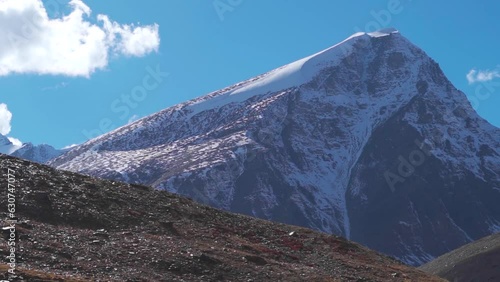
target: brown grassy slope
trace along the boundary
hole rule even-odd
[[[434,260],[420,267],[421,270],[447,279],[454,282],[478,281],[485,282],[489,281],[494,282],[500,281],[500,232],[486,237],[466,245],[460,248],[441,256]]]
[[[58,171],[48,167],[0,155],[0,167],[4,174],[0,178],[0,217],[6,218],[7,168],[15,170],[17,213],[20,222],[17,226],[20,267],[53,275],[80,277],[94,281],[443,281],[436,277],[432,276],[344,239],[303,228],[274,223],[214,209],[175,195],[145,187],[95,179],[73,173]],[[1,256],[8,255],[6,241],[1,240]]]

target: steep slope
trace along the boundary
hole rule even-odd
[[[464,95],[451,86],[436,65],[432,80],[423,85],[422,93],[409,103],[388,121],[373,132],[361,156],[353,170],[348,190],[348,202],[353,232],[351,239],[377,250],[391,249],[396,250],[392,254],[411,264],[417,265],[472,241],[500,230],[500,131],[483,120],[473,111]]]
[[[0,187],[7,187],[7,182],[15,186],[16,207],[17,266],[22,268],[20,275],[34,275],[56,279],[62,277],[95,281],[335,281],[444,281],[439,278],[421,272],[345,239],[294,226],[285,225],[220,211],[172,194],[146,187],[96,179],[72,173],[58,171],[49,167],[10,157],[0,155],[0,170],[10,173],[0,178]],[[0,244],[2,256],[8,256],[9,248],[5,235]],[[7,207],[7,196],[0,197],[0,206]],[[1,216],[7,218],[7,210],[1,209]],[[10,229],[3,228],[4,232],[10,235]]]
[[[384,30],[376,33],[359,33],[326,50],[252,79],[162,111],[92,140],[49,163],[55,167],[101,177],[148,185],[191,197],[197,201],[220,208],[285,223],[304,226],[350,238],[411,264],[418,265],[470,241],[492,233],[500,227],[500,209],[493,204],[500,201],[500,131],[477,116],[464,95],[451,84],[434,61],[395,30]],[[416,140],[432,146],[425,156],[425,164],[397,178],[400,155],[406,157],[413,152]]]
[[[458,249],[444,255],[420,267],[421,270],[445,278],[450,281],[456,282],[477,281],[500,281],[500,232],[464,246]]]
[[[44,163],[57,157],[68,151],[66,150],[59,150],[49,145],[45,144],[38,145],[34,145],[31,143],[24,143],[23,146],[18,149],[11,154],[13,156],[29,160],[34,161],[38,163]]]

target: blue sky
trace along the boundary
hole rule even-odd
[[[493,124],[500,127],[500,116],[497,112],[500,107],[500,20],[500,2],[491,0],[477,1],[446,1],[388,0],[340,1],[318,0],[314,1],[290,0],[168,0],[118,1],[73,0],[73,7],[68,6],[68,0],[43,0],[50,20],[55,21],[74,12],[75,6],[83,12],[82,22],[104,29],[102,18],[98,19],[98,15],[106,15],[110,26],[108,32],[118,36],[112,41],[108,41],[103,52],[109,54],[105,60],[97,55],[86,56],[87,49],[76,52],[66,50],[80,46],[65,43],[72,40],[72,33],[56,37],[53,32],[46,32],[55,43],[51,45],[49,59],[43,59],[0,46],[0,103],[5,103],[12,114],[11,120],[2,123],[9,123],[11,130],[3,129],[5,133],[24,142],[47,143],[59,148],[84,141],[88,138],[123,125],[136,118],[148,115],[167,107],[210,92],[262,73],[322,50],[341,41],[357,31],[372,31],[377,28],[394,27],[438,62],[450,80],[470,97],[479,114]],[[0,4],[0,32],[9,32],[12,22],[3,11],[10,2],[39,2],[39,0],[8,0]],[[63,32],[65,22],[61,21],[55,30]],[[85,7],[77,3],[82,3],[93,11],[85,16]],[[30,63],[23,63],[28,55]],[[30,42],[26,44],[37,44],[42,41]],[[130,99],[132,92],[137,99]],[[29,52],[37,52],[35,47]]]

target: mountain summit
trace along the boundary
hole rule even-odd
[[[0,153],[7,154],[9,154],[15,151],[21,147],[11,142],[8,137],[4,136],[5,135],[0,134]]]
[[[21,144],[15,144],[7,137],[1,134],[0,135],[0,153],[6,154],[40,163],[44,163],[61,155],[70,149],[61,149],[59,150],[47,144],[35,145],[30,142]]]
[[[10,155],[29,160],[39,163],[44,163],[61,155],[70,149],[56,149],[49,145],[45,144],[35,145],[29,142],[24,144]]]
[[[442,72],[438,64],[393,28],[371,33],[357,33],[331,48],[264,74],[207,95],[169,108],[89,141],[49,163],[55,167],[101,177],[148,185],[184,195],[211,206],[285,223],[304,226],[343,236],[395,257],[409,264],[418,265],[468,242],[500,230],[500,131],[479,117],[472,108],[465,95],[454,87]]]

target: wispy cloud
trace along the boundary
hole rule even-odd
[[[139,119],[139,116],[135,114],[134,115],[130,117],[127,123],[129,124],[134,122]]]
[[[47,11],[42,0],[0,0],[0,59],[0,77],[14,73],[26,73],[88,77],[97,70],[104,69],[108,64],[110,55],[140,57],[152,52],[157,52],[160,45],[159,28],[157,24],[140,26],[123,24],[110,20],[107,15],[97,15],[97,23],[92,23],[89,19],[92,10],[81,0],[71,0],[69,4],[72,12],[58,18],[49,18]]]
[[[492,80],[496,78],[500,78],[500,72],[498,69],[494,70],[479,70],[473,69],[469,71],[469,72],[466,76],[467,79],[469,84],[471,84],[479,82],[487,82]]]
[[[70,84],[67,82],[62,82],[60,83],[59,83],[53,86],[45,87],[40,90],[44,91],[49,91],[58,90],[66,87]]]

